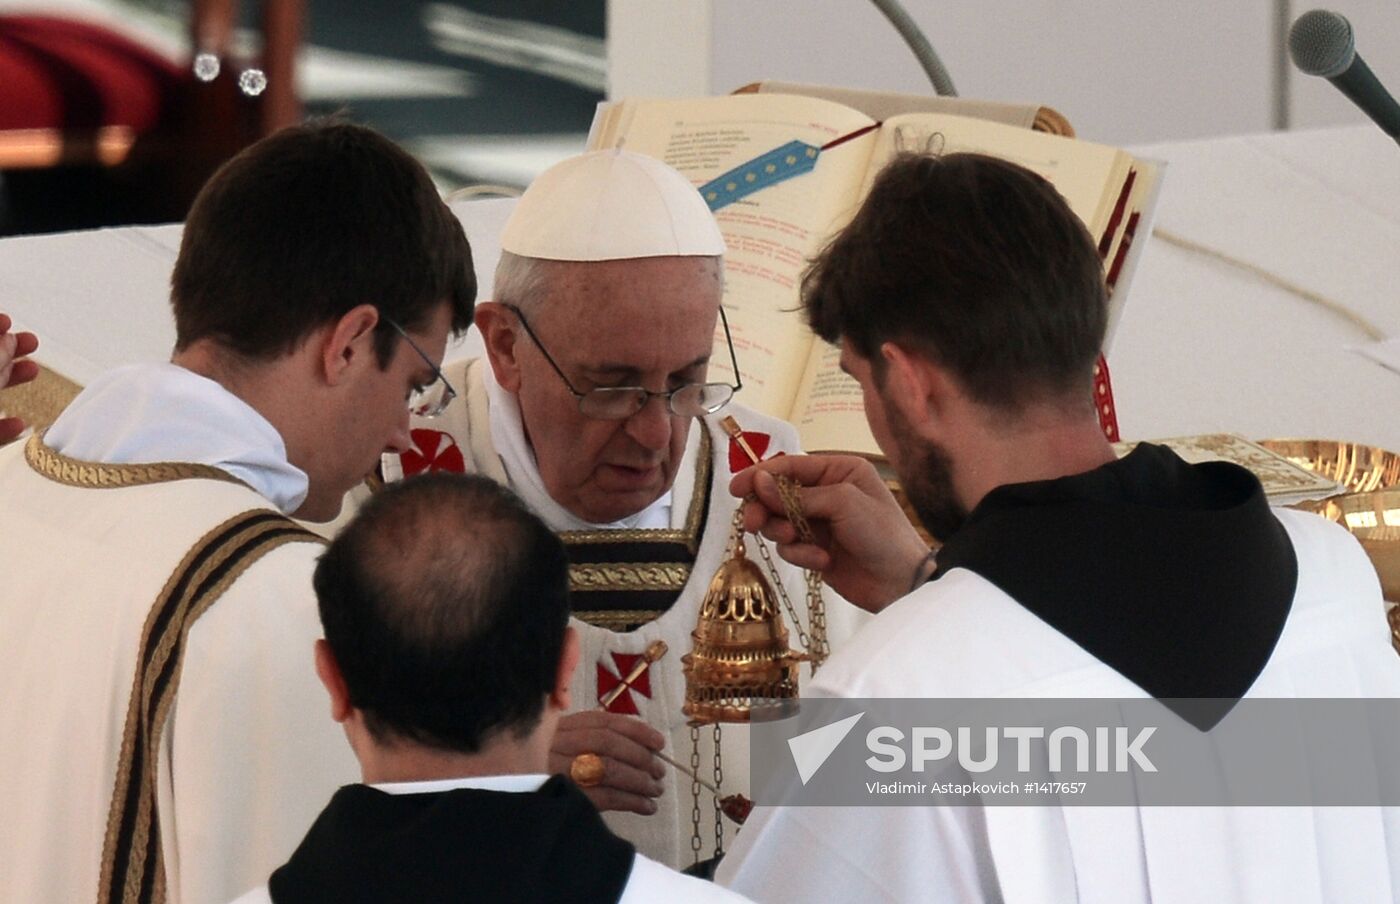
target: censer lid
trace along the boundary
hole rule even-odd
[[[776,594],[760,567],[744,555],[742,543],[736,543],[731,557],[721,565],[707,590],[692,637],[693,650],[681,659],[686,680],[685,715],[697,723],[749,722],[755,709],[772,707],[798,697],[798,664],[807,657],[790,649]]]

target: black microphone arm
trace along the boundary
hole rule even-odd
[[[1288,40],[1290,56],[1295,66],[1304,73],[1325,78],[1335,86],[1389,136],[1400,142],[1400,107],[1356,51],[1352,27],[1345,17],[1337,13],[1324,10],[1314,10],[1301,15],[1291,27]]]
[[[1400,106],[1383,86],[1363,59],[1358,55],[1347,72],[1330,80],[1338,89],[1369,116],[1386,134],[1400,142]]]
[[[874,4],[891,23],[910,48],[932,83],[936,93],[943,96],[956,96],[957,92],[949,74],[929,41],[898,0],[871,0]]]

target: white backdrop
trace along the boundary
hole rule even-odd
[[[1276,96],[1285,93],[1294,128],[1364,121],[1346,99],[1321,80],[1277,68],[1282,50],[1279,26],[1318,4],[1341,12],[1353,22],[1359,51],[1382,80],[1400,92],[1400,3],[1387,0],[904,0],[904,5],[938,50],[961,94],[971,97],[1048,105],[1066,114],[1081,136],[1114,145],[1257,132],[1273,128]],[[891,25],[867,0],[680,0],[659,5],[652,0],[609,0],[608,42],[610,97],[726,93],[745,83],[767,78],[926,93],[932,90],[926,77]],[[1286,85],[1276,85],[1277,71],[1287,71]]]

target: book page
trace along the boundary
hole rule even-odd
[[[909,114],[886,120],[873,154],[862,198],[880,169],[895,155],[904,151],[942,154],[972,152],[995,156],[1026,167],[1052,183],[1098,241],[1101,236],[1128,170],[1129,157],[1116,148],[965,117],[942,114]]]
[[[727,246],[724,303],[745,385],[738,400],[764,413],[787,418],[813,339],[798,313],[798,282],[806,263],[827,236],[835,219],[854,206],[875,137],[872,133],[821,153],[812,171],[762,189],[715,212]],[[844,106],[813,98],[754,94],[674,101],[628,100],[601,114],[591,147],[615,145],[619,138],[626,149],[660,158],[700,186],[746,162],[795,140],[817,147],[873,124],[869,118]],[[730,380],[730,367],[722,331],[717,332],[710,379]]]
[[[862,391],[858,382],[840,369],[840,348],[814,338],[814,345],[795,400],[792,421],[797,428],[803,449],[808,452],[829,451],[851,452],[869,456],[881,455],[865,416]]]

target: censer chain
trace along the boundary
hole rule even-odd
[[[713,801],[714,809],[715,858],[722,857],[724,852],[723,843],[724,830],[723,805],[719,797],[715,796]],[[714,783],[717,788],[723,786],[723,775],[721,749],[721,726],[716,722],[713,726],[714,758],[714,769],[713,773]]]
[[[699,742],[699,725],[693,722],[690,727],[691,745],[692,807],[692,831],[691,846],[695,864],[700,863],[700,853],[703,842],[700,825],[700,787],[699,773],[700,765]]]
[[[827,638],[824,598],[821,593],[821,577],[816,571],[806,570],[805,575],[808,591],[809,612],[811,620],[812,646],[807,648],[813,659],[813,673],[823,663],[829,654],[829,646]],[[795,528],[800,539],[805,543],[815,545],[815,535],[801,507],[797,492],[800,485],[780,474],[777,478],[778,491],[783,503],[786,515]]]
[[[821,592],[822,581],[819,573],[809,570],[804,571],[811,625],[810,635],[799,618],[769,551],[761,537],[755,537],[755,543],[773,581],[774,587],[793,625],[803,648],[812,658],[812,669],[814,673],[830,654],[827,638],[824,599]],[[799,485],[782,475],[777,475],[777,481],[786,516],[796,529],[799,537],[803,542],[814,543],[814,534],[801,509],[796,491]],[[738,536],[742,519],[742,507],[736,511],[735,526]]]

